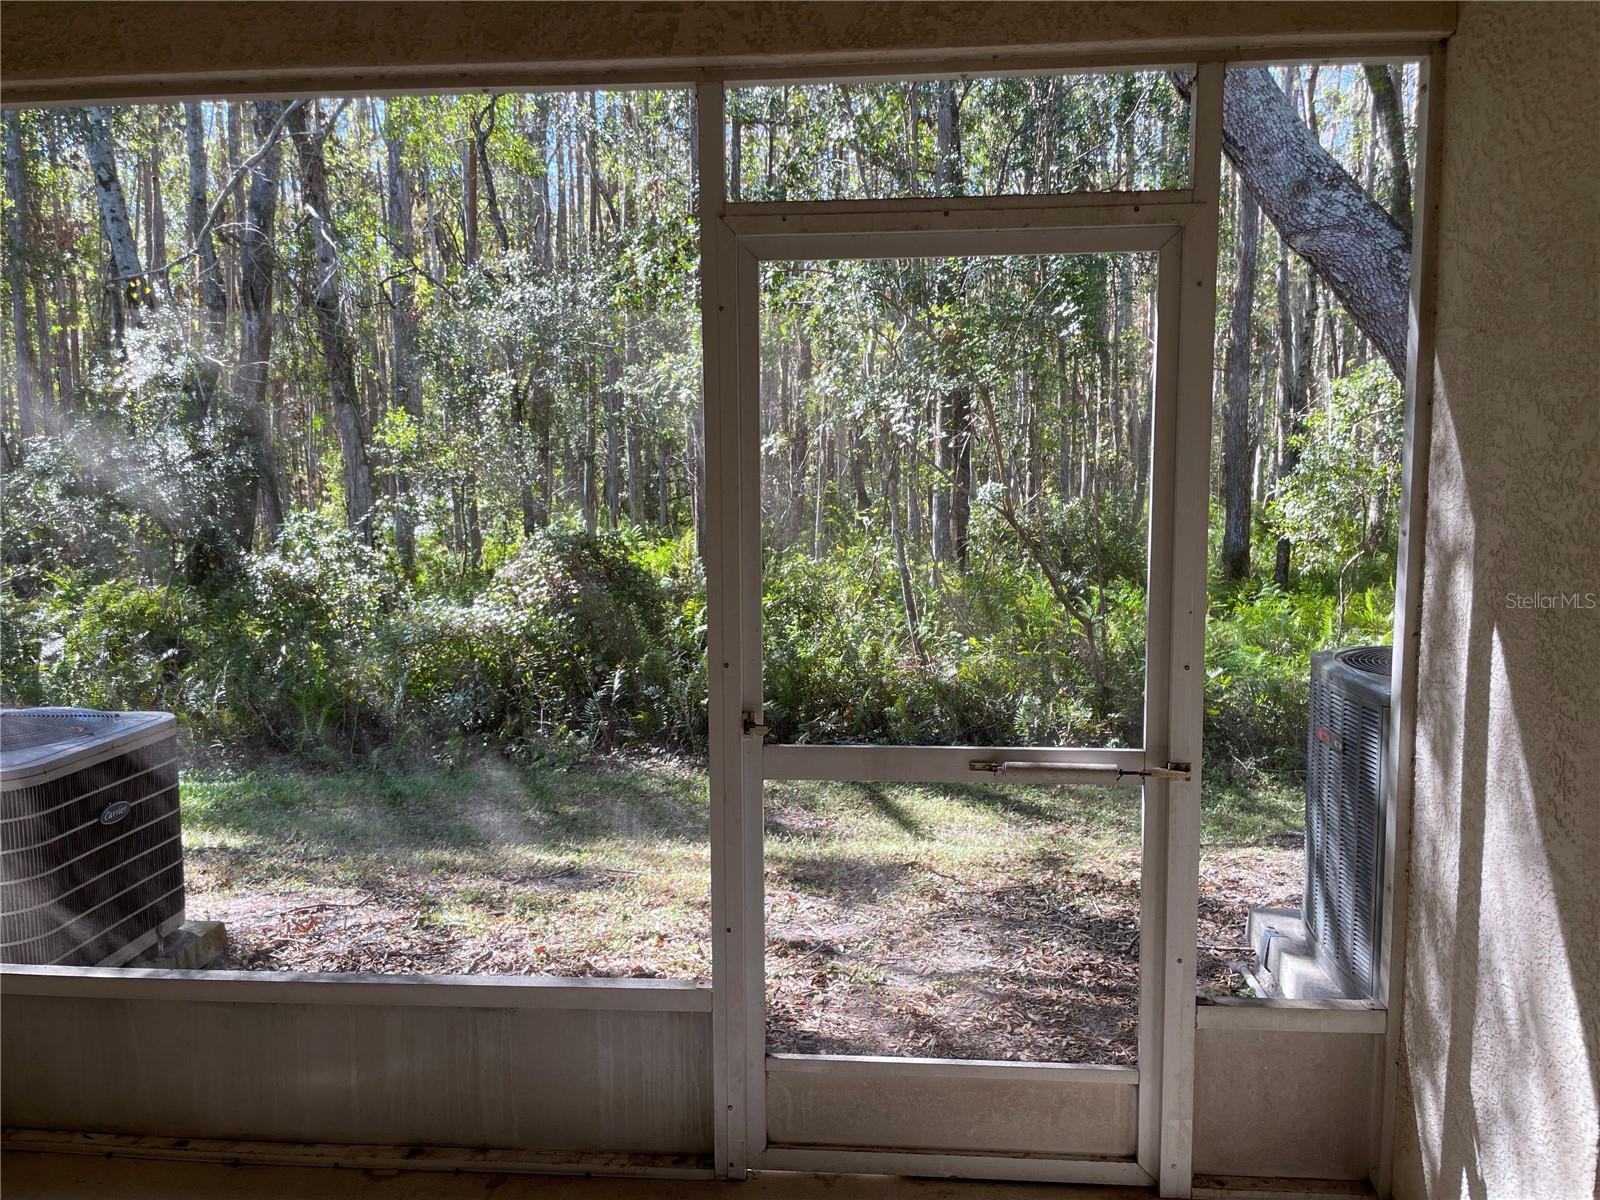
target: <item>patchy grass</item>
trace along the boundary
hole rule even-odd
[[[1131,1061],[1138,996],[1138,793],[1079,788],[809,783],[773,783],[767,788],[768,1040],[776,1050],[1071,1061]]]
[[[701,765],[667,757],[630,757],[576,765],[519,765],[491,757],[457,769],[189,771],[183,784],[190,914],[228,922],[231,966],[264,969],[709,978],[709,819],[706,776]],[[778,1050],[1066,1061],[1132,1062],[1137,1023],[1140,805],[1132,789],[773,782],[766,794],[769,1043]],[[1241,957],[1245,906],[1298,902],[1300,803],[1297,790],[1248,779],[1209,787],[1203,821],[1200,973],[1202,986],[1228,987],[1227,961]]]
[[[709,818],[705,774],[673,758],[651,758],[569,767],[526,767],[488,758],[462,769],[366,770],[324,774],[291,769],[185,775],[183,802],[191,914],[228,921],[234,965],[268,969],[709,977]]]

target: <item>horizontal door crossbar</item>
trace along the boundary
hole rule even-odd
[[[1136,748],[950,746],[803,745],[763,745],[760,750],[763,777],[770,780],[823,780],[924,783],[974,783],[973,761],[1000,763],[1036,763],[1054,766],[1087,766],[1138,771],[1145,769],[1146,751]],[[1102,777],[1085,782],[1106,782]]]

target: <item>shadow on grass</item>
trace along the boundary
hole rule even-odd
[[[1108,869],[1077,869],[1053,850],[1043,849],[1025,858],[1011,880],[968,883],[931,913],[912,921],[889,911],[888,918],[848,936],[819,938],[814,917],[789,935],[776,923],[770,952],[792,963],[769,991],[768,1038],[774,1050],[805,1053],[878,1054],[965,1059],[1128,1063],[1135,1058],[1138,1013],[1139,899],[1137,876]]]
[[[526,847],[553,852],[611,839],[697,844],[709,842],[709,814],[703,777],[694,771],[599,765],[564,770],[485,759],[462,768],[402,772],[383,768],[321,773],[290,767],[282,771],[262,768],[238,775],[201,775],[184,783],[184,819],[187,830],[246,842],[254,859],[280,859],[288,866],[303,866],[305,860],[373,857],[402,861],[456,851],[470,854],[494,847]]]
[[[804,893],[848,905],[871,902],[903,885],[915,864],[908,862],[879,863],[863,858],[840,855],[806,855],[775,858],[769,861],[767,869],[778,881]]]
[[[916,837],[923,838],[928,837],[928,831],[924,824],[916,818],[908,807],[898,801],[881,783],[870,782],[855,785],[855,789],[865,798],[874,811],[897,826],[903,831]]]
[[[769,781],[765,796],[764,827],[769,835],[781,840],[791,840],[819,834],[849,837],[852,831],[846,822],[851,815],[876,815],[911,837],[926,840],[934,833],[909,805],[896,796],[896,786],[872,782],[853,782]]]
[[[1229,778],[1219,772],[1216,778],[1206,777],[1202,806],[1202,844],[1214,847],[1237,847],[1292,844],[1304,834],[1304,782],[1264,777]]]
[[[1022,788],[993,785],[974,785],[940,783],[925,785],[927,790],[966,806],[1024,820],[1048,822],[1058,819],[1058,814],[1034,795],[1027,795]]]

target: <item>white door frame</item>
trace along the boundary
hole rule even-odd
[[[1188,1196],[1191,1176],[1195,964],[1207,519],[1221,112],[1222,63],[1200,64],[1192,100],[1191,188],[1157,193],[730,205],[726,200],[723,85],[698,86],[703,351],[705,360],[713,947],[717,1173],[734,1179],[757,1167],[948,1174],[1090,1182],[1160,1183],[1163,1195]],[[759,265],[762,260],[1156,251],[1159,267],[1144,749],[767,747],[745,727],[761,721],[759,407]],[[1137,1155],[1129,1161],[767,1148],[762,826],[764,778],[968,779],[974,754],[1037,762],[1161,767],[1172,761],[1192,764],[1189,780],[1145,782]],[[954,1078],[971,1065],[948,1064]]]

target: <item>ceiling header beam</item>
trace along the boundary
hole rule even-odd
[[[27,0],[0,3],[4,56],[0,101],[10,105],[242,96],[548,87],[831,74],[937,72],[941,64],[1002,70],[1050,64],[1187,62],[1199,57],[1258,57],[1279,47],[1308,56],[1374,45],[1414,45],[1446,38],[1455,26],[1455,3],[1094,3],[1044,2],[691,3],[357,2],[280,2],[150,3],[139,0],[66,4]]]

